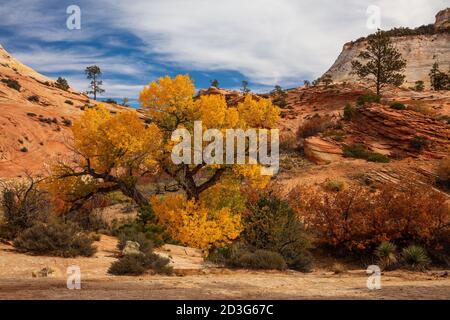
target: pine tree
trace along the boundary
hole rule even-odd
[[[99,78],[101,77],[102,73],[100,67],[93,65],[94,66],[90,66],[85,69],[85,74],[87,75],[87,79],[91,79],[90,86],[91,90],[86,93],[91,94],[95,95],[94,96],[94,100],[96,100],[98,94],[105,92],[105,90],[101,87],[103,83]]]
[[[248,94],[251,90],[248,87],[248,81],[244,80],[242,82],[242,88],[241,90],[244,95]]]
[[[436,91],[443,90],[449,90],[450,88],[450,80],[449,75],[446,74],[439,69],[439,63],[435,62],[432,67],[429,74],[431,87]]]
[[[352,61],[352,65],[353,73],[357,75],[362,79],[370,81],[375,84],[377,96],[380,96],[382,88],[388,84],[392,84],[399,87],[404,81],[405,77],[403,73],[406,66],[406,62],[402,57],[400,53],[393,45],[389,37],[385,32],[378,30],[373,36],[369,38],[366,49],[359,54],[358,58],[367,61],[365,64],[357,60]]]
[[[216,79],[215,79],[210,82],[210,83],[212,87],[219,88],[219,81]]]

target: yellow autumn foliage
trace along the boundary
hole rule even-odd
[[[229,208],[224,208],[216,210],[210,210],[203,202],[194,200],[187,200],[185,196],[180,194],[175,194],[163,197],[157,197],[155,196],[150,199],[152,207],[160,222],[166,227],[172,238],[181,242],[185,245],[204,250],[206,255],[211,248],[217,248],[222,247],[238,237],[242,229],[240,214],[233,214]]]
[[[133,112],[123,112],[113,116],[101,105],[98,109],[91,109],[82,114],[79,120],[74,122],[73,130],[75,149],[85,158],[90,160],[90,165],[99,171],[108,171],[114,168],[128,167],[136,168],[143,165],[149,168],[157,165],[156,161],[162,142],[162,136],[158,127],[154,123],[146,127],[141,119]]]

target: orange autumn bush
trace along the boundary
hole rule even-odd
[[[152,197],[150,201],[154,211],[158,218],[161,224],[165,226],[173,239],[181,242],[185,245],[204,250],[206,255],[210,249],[222,247],[230,243],[239,236],[242,229],[240,214],[233,214],[229,208],[213,209],[209,209],[203,202],[192,199],[188,201],[185,196],[180,194],[176,194],[163,197]]]
[[[342,191],[336,193],[323,191],[305,187],[297,187],[289,195],[290,204],[304,220],[307,228],[317,234],[317,240],[319,245],[330,247],[344,251],[363,252],[371,250],[384,241],[389,241],[401,245],[415,243],[437,252],[449,252],[449,243],[450,209],[446,197],[429,187],[422,185],[416,185],[410,182],[403,182],[398,185],[389,184],[381,187],[376,193],[362,187],[349,187]]]

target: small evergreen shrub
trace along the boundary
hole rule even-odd
[[[65,100],[65,103],[71,105],[75,104],[72,102],[74,101],[69,100]]]
[[[26,114],[28,115],[27,116],[31,117],[35,117],[38,116],[34,113],[30,112]]]
[[[390,105],[390,106],[392,109],[399,110],[405,110],[407,109],[405,105],[401,103],[397,102],[395,102]]]
[[[303,224],[292,209],[289,206],[287,202],[277,197],[269,195],[262,197],[254,203],[249,205],[250,212],[244,217],[244,229],[241,235],[241,242],[247,247],[275,252],[280,254],[284,259],[289,268],[306,272],[310,270],[312,265],[312,258],[309,249],[311,245],[310,235],[307,233]]]
[[[352,145],[348,145],[344,146],[343,151],[344,157],[354,158],[359,159],[364,159],[368,161],[373,162],[386,163],[390,161],[389,157],[375,152],[370,151],[365,145],[361,144],[350,144]]]
[[[169,264],[170,260],[166,258],[161,257],[154,253],[129,254],[124,256],[118,260],[112,263],[108,271],[108,273],[115,275],[128,275],[135,276],[143,274],[149,270],[153,270],[155,273],[169,275],[173,273],[173,268]]]
[[[96,248],[92,246],[93,242],[92,238],[81,233],[79,229],[74,224],[68,223],[64,223],[55,220],[48,223],[39,222],[27,229],[16,238],[13,243],[14,247],[20,251],[36,254],[65,257],[72,257],[83,256],[90,257],[96,252]]]
[[[178,242],[173,240],[170,235],[164,227],[159,224],[156,216],[151,206],[149,206],[139,209],[138,215],[135,221],[124,224],[118,226],[114,226],[112,231],[113,235],[118,236],[118,237],[122,234],[128,235],[142,233],[146,235],[144,236],[148,239],[157,247],[161,246],[166,243],[179,244]]]
[[[26,153],[28,152],[28,148],[26,147],[22,147],[20,150],[21,152]]]
[[[379,153],[371,152],[368,156],[366,160],[370,162],[384,163],[388,163],[390,162],[390,158],[387,156]]]
[[[424,137],[419,136],[415,136],[410,142],[410,146],[414,149],[418,151],[421,151],[428,146],[428,140]]]
[[[21,86],[18,81],[11,79],[2,79],[1,81],[6,84],[9,88],[11,88],[20,92]]]
[[[66,79],[59,76],[55,83],[55,86],[60,89],[67,91],[69,89],[69,85]]]
[[[326,189],[334,192],[338,192],[343,190],[344,188],[344,182],[343,182],[339,180],[328,180],[326,183]]]
[[[347,121],[348,121],[352,120],[356,112],[356,108],[355,108],[350,104],[348,102],[344,108],[343,119]]]
[[[237,253],[233,257],[230,261],[230,266],[240,268],[252,269],[273,270],[286,270],[287,266],[283,256],[276,252],[265,250],[260,249],[253,252],[242,250]]]
[[[146,271],[145,263],[146,263],[145,255],[141,254],[131,254],[125,256],[114,262],[113,262],[108,271],[108,273],[115,275],[130,275],[134,276],[141,275]]]
[[[420,80],[415,82],[414,90],[418,92],[420,92],[424,91],[425,87],[424,85],[424,81],[423,81]]]
[[[362,95],[357,98],[357,106],[364,106],[367,104],[376,103],[380,103],[380,97],[375,94],[371,93],[367,93]]]
[[[39,101],[39,96],[35,95],[33,95],[29,97],[28,96],[27,100],[34,103],[38,103]]]
[[[69,119],[64,119],[63,122],[64,125],[70,127],[72,125],[72,121]]]

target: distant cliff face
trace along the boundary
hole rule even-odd
[[[432,34],[391,37],[392,41],[407,62],[405,73],[406,76],[404,86],[412,86],[416,81],[420,80],[424,81],[425,85],[429,87],[429,72],[434,62],[438,60],[441,71],[448,72],[450,69],[450,32],[441,30],[450,27],[450,8],[437,13],[435,27],[436,31],[442,31]],[[357,41],[345,44],[341,53],[333,65],[326,73],[332,76],[334,82],[354,82],[358,81],[357,76],[352,74],[351,61],[357,59],[358,54],[366,48],[367,41]]]

